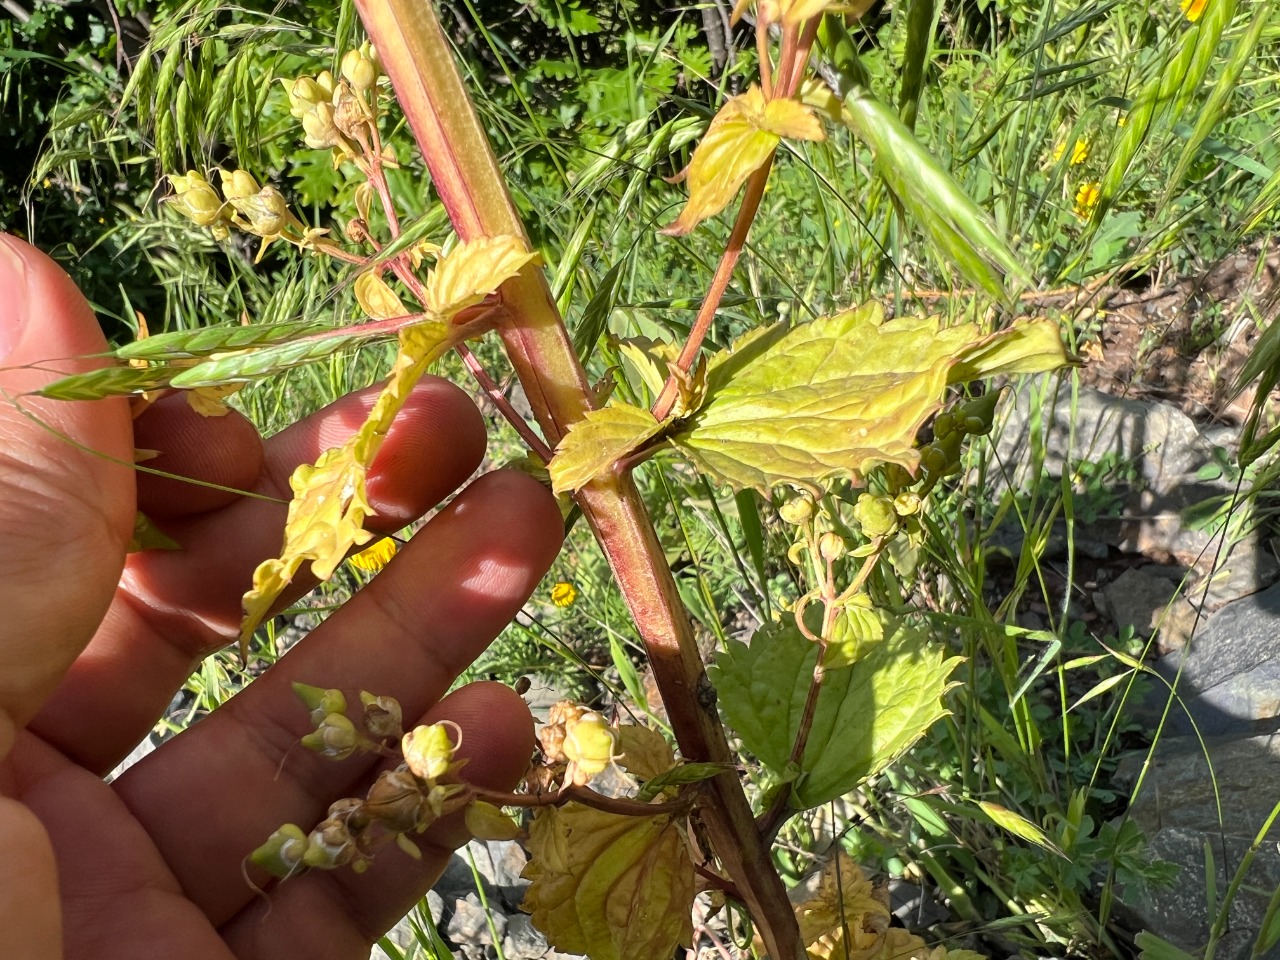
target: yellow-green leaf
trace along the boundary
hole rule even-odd
[[[1059,325],[1049,320],[1023,320],[1015,322],[1009,327],[971,345],[963,351],[948,375],[948,383],[958,383],[1001,375],[1040,373],[1078,362],[1066,356]]]
[[[816,487],[834,479],[858,478],[876,463],[895,463],[914,471],[918,461],[915,439],[920,426],[942,403],[948,383],[996,372],[1052,369],[1067,362],[1055,325],[1048,321],[1031,321],[987,337],[973,323],[941,328],[938,318],[899,318],[885,322],[880,305],[873,303],[789,329],[781,325],[752,332],[710,360],[706,401],[669,439],[702,469],[740,489],[750,487],[767,494],[777,484]]]
[[[929,642],[926,630],[894,617],[884,625],[884,640],[871,644],[850,667],[826,674],[820,690],[807,743],[794,786],[794,803],[807,809],[843,795],[879,772],[906,750],[947,712],[942,697],[952,684],[947,680],[960,659],[947,657],[945,649]],[[820,648],[801,634],[790,617],[786,623],[769,624],[758,630],[750,645],[732,640],[710,670],[726,720],[737,732],[747,749],[778,775],[786,773]]]
[[[375,270],[358,275],[353,285],[354,294],[361,307],[369,317],[376,319],[389,319],[406,315],[410,313],[398,296]]]
[[[537,255],[528,250],[523,240],[515,236],[502,235],[482,238],[461,244],[440,259],[427,279],[425,307],[443,320],[448,320],[465,308],[476,304],[517,273]]]
[[[619,764],[634,776],[643,781],[649,781],[671,770],[676,762],[673,750],[665,738],[659,733],[646,727],[633,724],[624,724],[615,729]]]
[[[575,491],[612,466],[618,459],[635,451],[661,432],[666,424],[657,420],[648,410],[618,402],[588,413],[584,419],[572,425],[558,446],[548,468],[555,493]]]
[[[523,904],[536,926],[558,951],[588,955],[594,960],[651,960],[672,955],[677,946],[688,946],[692,937],[691,910],[694,894],[694,868],[685,846],[682,822],[660,812],[652,817],[619,816],[570,802],[562,807],[540,807],[530,828],[528,846],[531,859],[523,874],[532,881]]]
[[[766,100],[762,91],[754,84],[748,91],[726,102],[712,121],[694,153],[687,171],[689,198],[676,221],[661,232],[668,235],[685,235],[701,222],[719,213],[729,204],[747,178],[768,160],[782,137],[820,141],[824,136],[820,122],[809,107],[795,100],[785,99]]]

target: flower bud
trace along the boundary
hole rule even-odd
[[[818,553],[825,560],[834,562],[844,555],[846,551],[846,545],[843,539],[837,534],[833,532],[825,532],[818,538]]]
[[[287,203],[281,194],[272,186],[268,185],[260,189],[255,195],[228,200],[232,206],[247,222],[244,228],[249,232],[264,238],[277,238],[292,220]]]
[[[366,93],[376,85],[378,77],[378,69],[376,63],[366,52],[367,43],[361,49],[348,51],[344,56],[341,63],[341,74],[353,88],[362,94]]]
[[[802,495],[781,505],[779,512],[781,519],[788,524],[799,525],[807,521],[814,515],[814,501],[806,495]]]
[[[995,412],[1002,390],[993,390],[962,405],[957,412],[963,418],[963,428],[966,433],[981,436],[989,434],[994,426]]]
[[[364,726],[370,736],[379,739],[399,740],[403,736],[401,707],[397,699],[387,696],[378,696],[362,691],[359,696],[364,709]]]
[[[220,170],[223,193],[228,201],[252,196],[260,191],[260,187],[249,172],[243,170],[227,171]]]
[[[894,532],[898,523],[898,516],[894,506],[894,502],[887,497],[878,496],[868,493],[862,493],[854,507],[853,515],[865,536],[873,540],[885,537]]]
[[[453,760],[455,749],[447,727],[443,722],[429,725],[418,726],[405,735],[402,741],[402,750],[406,764],[417,777],[432,783],[446,773]]]
[[[303,737],[300,741],[304,747],[330,759],[341,760],[351,756],[363,742],[350,719],[343,714],[331,713],[326,716],[314,732]]]
[[[357,141],[369,121],[367,107],[343,85],[338,94],[333,109],[333,122],[338,131],[348,139]]]
[[[566,723],[563,747],[564,755],[575,767],[574,783],[584,783],[592,776],[601,772],[613,762],[616,745],[615,735],[602,716],[592,712],[585,712],[576,720]]]
[[[335,688],[325,689],[294,681],[292,688],[297,696],[311,712],[312,722],[318,725],[331,713],[344,714],[347,708],[345,697],[341,690]]]
[[[334,122],[334,107],[325,101],[316,104],[301,117],[304,134],[304,141],[309,148],[320,149],[335,146],[342,142],[342,136]]]
[[[945,411],[937,414],[932,425],[933,432],[935,437],[940,439],[953,433],[956,427],[956,419],[954,414],[950,411]]]
[[[901,517],[913,516],[919,513],[923,503],[922,499],[919,494],[913,491],[904,491],[894,498],[893,505],[895,512]]]
[[[327,91],[312,77],[299,77],[288,88],[288,95],[290,103],[290,111],[293,116],[300,119],[313,110],[317,104],[328,102],[332,94],[331,90]]]
[[[248,859],[272,875],[281,878],[285,878],[294,875],[304,869],[303,860],[309,844],[308,837],[300,827],[294,824],[285,824],[273,833],[266,842],[251,853]]]
[[[322,869],[330,869],[351,862],[359,852],[354,839],[345,823],[335,819],[327,819],[317,826],[308,836],[308,846],[302,861],[307,866]]]
[[[208,227],[212,226],[222,219],[224,204],[208,181],[199,172],[191,171],[184,175],[170,175],[169,179],[176,192],[176,197],[170,198],[169,203],[180,213],[200,226]]]

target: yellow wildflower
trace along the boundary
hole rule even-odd
[[[1197,22],[1203,14],[1208,4],[1208,0],[1181,0],[1180,9],[1189,21],[1193,23]]]
[[[1089,154],[1089,141],[1085,138],[1081,138],[1076,140],[1072,148],[1070,162],[1071,166],[1079,165],[1085,161]],[[1058,144],[1053,153],[1053,160],[1056,162],[1061,159],[1065,151],[1065,144]]]
[[[384,537],[362,551],[351,556],[349,560],[352,566],[367,573],[376,573],[386,566],[395,555],[398,549],[396,541],[390,537]]]
[[[1096,207],[1101,196],[1099,183],[1095,181],[1088,181],[1081,184],[1076,193],[1073,210],[1074,215],[1081,220],[1088,220]]]
[[[552,602],[559,607],[567,607],[572,605],[576,601],[577,595],[577,591],[575,587],[571,582],[561,581],[555,584],[552,589],[550,594]]]

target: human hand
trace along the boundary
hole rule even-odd
[[[91,361],[43,362],[88,356],[106,349],[92,312],[66,274],[23,242],[0,235],[0,693],[0,930],[6,957],[191,958],[367,957],[369,945],[423,894],[466,833],[457,821],[437,823],[421,840],[421,862],[388,847],[362,877],[343,870],[312,874],[278,887],[266,902],[242,875],[243,858],[286,821],[311,827],[335,799],[360,793],[379,761],[361,756],[337,764],[295,746],[312,725],[290,682],[395,696],[409,718],[459,724],[468,781],[509,790],[523,774],[533,747],[532,722],[520,697],[499,684],[473,684],[440,699],[452,681],[515,614],[555,557],[561,538],[560,514],[548,492],[526,476],[504,471],[480,478],[418,533],[385,571],[243,693],[109,783],[101,779],[148,731],[200,659],[235,636],[243,593],[256,564],[279,550],[291,470],[348,436],[361,423],[375,392],[352,395],[264,443],[243,417],[200,418],[178,396],[161,400],[133,423],[125,400],[20,403],[51,430],[14,407],[13,398]],[[425,512],[470,476],[484,454],[484,424],[465,394],[442,380],[421,384],[387,439],[370,475],[371,527],[391,532]],[[125,554],[137,505],[180,543],[182,550]],[[163,451],[146,465],[276,499],[256,499],[138,473],[128,467],[137,448]]]

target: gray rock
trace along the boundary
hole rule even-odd
[[[522,914],[508,916],[506,933],[502,941],[503,954],[509,960],[536,960],[547,954],[550,948],[546,937],[534,927],[529,916]]]
[[[1014,471],[1014,485],[1024,489],[1033,478],[1027,475],[1032,434],[1038,407],[1046,452],[1045,466],[1051,476],[1060,476],[1068,460],[1098,462],[1113,454],[1118,463],[1133,463],[1144,488],[1162,495],[1177,486],[1184,478],[1212,460],[1214,445],[1201,435],[1194,422],[1171,404],[1116,397],[1082,386],[1073,409],[1071,384],[1064,380],[1054,392],[1051,377],[1029,378],[1006,405],[1008,417],[1000,432],[997,449],[1004,464]]]
[[[1161,649],[1180,649],[1191,635],[1198,618],[1196,608],[1179,592],[1180,584],[1170,578],[1131,568],[1125,570],[1112,582],[1103,587],[1101,592],[1105,601],[1105,611],[1118,627],[1132,626],[1139,637],[1149,636],[1153,632],[1159,633]]]
[[[1181,708],[1169,714],[1173,733],[1191,733],[1188,712],[1202,735],[1212,736],[1225,733],[1258,732],[1258,725],[1274,724],[1280,715],[1280,646],[1276,642],[1280,632],[1280,584],[1225,606],[1203,623],[1188,645],[1159,659],[1155,669],[1170,682],[1177,678]]]
[[[446,927],[445,934],[469,960],[481,960],[497,955],[492,949],[495,942],[495,933],[500,944],[508,926],[507,917],[491,907],[487,910],[474,892],[454,903],[453,914]]]
[[[1117,773],[1117,781],[1136,784],[1142,774],[1141,791],[1133,799],[1128,814],[1148,838],[1147,856],[1177,865],[1177,879],[1168,889],[1123,889],[1120,899],[1147,930],[1183,949],[1197,954],[1207,943],[1211,920],[1206,911],[1206,847],[1210,852],[1219,902],[1276,801],[1276,785],[1280,780],[1280,737],[1265,736],[1208,741],[1212,769],[1197,738],[1168,738],[1161,742],[1153,763],[1144,770],[1146,754],[1127,757]],[[1229,932],[1214,954],[1220,960],[1245,960],[1249,955],[1273,890],[1280,886],[1280,827],[1278,823],[1258,849],[1231,908]],[[1280,960],[1280,947],[1261,955],[1268,960]],[[1221,820],[1214,782],[1221,796]]]

